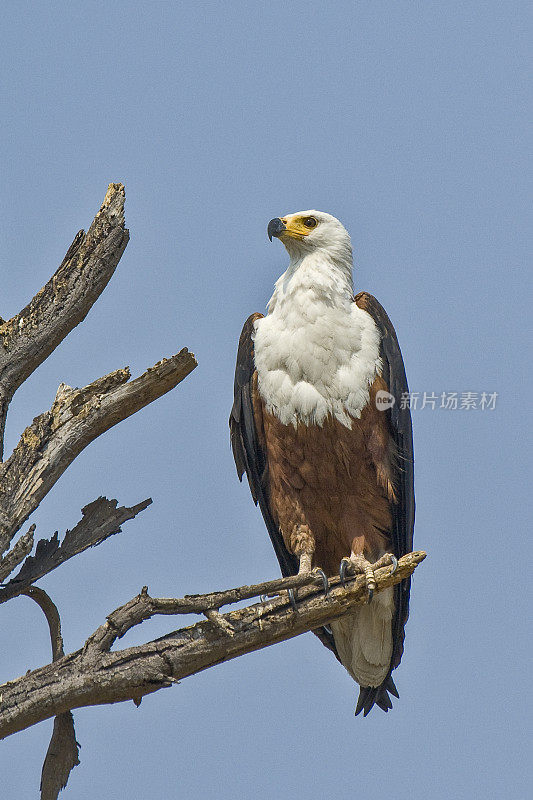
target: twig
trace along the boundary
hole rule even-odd
[[[111,614],[107,622],[88,639],[84,648],[1,687],[2,701],[0,708],[0,739],[57,713],[77,707],[136,699],[169,685],[170,679],[179,680],[219,663],[325,625],[367,601],[366,583],[361,575],[348,583],[346,588],[335,584],[327,596],[314,586],[302,587],[298,594],[298,607],[295,613],[286,597],[274,598],[264,605],[256,604],[221,615],[232,627],[234,635],[230,636],[208,621],[199,622],[142,645],[115,652],[107,651],[117,637],[135,625],[155,614],[170,613],[169,607],[183,608],[183,600],[149,598],[147,590]],[[376,593],[407,578],[426,555],[420,551],[402,557],[393,575],[387,566],[376,571]],[[281,582],[286,587],[290,579]]]
[[[104,651],[108,650],[133,627],[156,615],[202,614],[213,621],[213,615],[207,616],[212,611],[219,611],[220,607],[256,597],[275,597],[281,592],[289,589],[323,585],[322,578],[311,575],[296,575],[285,578],[281,578],[227,590],[198,595],[187,595],[182,598],[153,598],[149,596],[147,586],[143,587],[141,593],[108,615],[106,623],[98,629],[87,641],[85,647]],[[335,586],[340,580],[332,577],[330,585]]]
[[[209,609],[204,612],[205,617],[221,630],[225,634],[230,636],[234,636],[234,631],[231,625],[218,610],[214,609]]]

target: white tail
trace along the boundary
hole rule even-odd
[[[369,605],[362,606],[353,613],[330,623],[339,656],[346,669],[361,686],[378,687],[386,677],[388,672],[392,653],[392,638],[391,621],[394,608],[393,589],[389,588],[376,594]]]

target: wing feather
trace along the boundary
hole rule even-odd
[[[355,296],[356,304],[372,316],[379,330],[381,337],[381,356],[383,363],[383,378],[387,384],[389,392],[395,397],[395,403],[387,412],[391,433],[397,453],[397,479],[396,483],[397,503],[392,504],[392,512],[393,522],[391,536],[394,553],[398,558],[412,551],[415,508],[414,493],[414,460],[411,417],[408,404],[402,404],[402,396],[409,391],[403,360],[394,327],[384,309],[373,296],[363,291]],[[390,673],[399,665],[403,652],[404,630],[408,617],[410,589],[410,577],[395,586],[395,611],[392,622],[393,648],[389,673],[382,686],[375,689],[377,703],[390,679]]]

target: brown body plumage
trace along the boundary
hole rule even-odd
[[[264,442],[268,463],[268,488],[273,517],[282,534],[285,545],[290,553],[299,556],[304,552],[314,551],[313,564],[320,567],[330,576],[338,573],[340,560],[351,552],[364,554],[368,560],[375,561],[390,545],[391,505],[394,501],[393,455],[386,416],[371,402],[363,409],[360,419],[353,419],[351,430],[330,417],[323,425],[284,425],[274,416],[265,411],[255,380],[253,395],[254,412],[259,438]],[[383,378],[376,378],[371,388],[371,401],[377,390],[388,390]]]

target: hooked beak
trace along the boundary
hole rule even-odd
[[[268,224],[267,232],[269,240],[272,241],[273,237],[279,238],[282,233],[287,230],[285,225],[280,218],[273,218]]]

